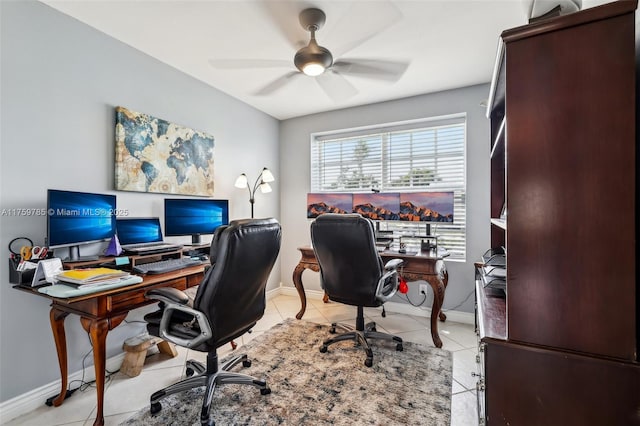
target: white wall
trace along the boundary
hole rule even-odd
[[[244,104],[41,3],[2,1],[0,5],[1,23],[1,55],[0,209],[45,207],[47,188],[116,194],[119,209],[129,209],[131,216],[163,216],[162,195],[114,191],[114,107],[120,105],[209,133],[215,137],[215,198],[229,198],[232,218],[249,217],[248,191],[233,187],[236,176],[245,171],[254,180],[264,165],[269,167],[276,177],[273,194],[257,194],[256,217],[279,216],[280,178],[279,163],[279,124],[277,120]],[[7,263],[5,259],[0,267],[0,402],[59,379],[59,369],[49,321],[49,300],[11,289]],[[43,244],[46,228],[44,217],[13,217],[0,215],[0,246],[5,248],[15,236],[28,236],[37,244]],[[66,319],[69,367],[70,374],[80,369],[82,358],[90,349],[89,340],[75,315]],[[107,357],[120,353],[123,339],[140,333],[145,326],[140,323],[123,324],[108,335]],[[267,288],[272,289],[279,285],[280,270],[277,265]],[[126,321],[140,319],[146,308],[131,313]],[[83,254],[100,251],[104,246],[83,247]]]
[[[467,113],[467,262],[446,261],[450,277],[448,288],[445,296],[444,309],[473,312],[474,269],[473,264],[490,246],[489,204],[489,121],[485,116],[485,109],[479,104],[488,97],[489,86],[485,84],[381,103],[322,113],[286,120],[281,123],[281,217],[284,231],[281,257],[282,285],[293,286],[292,273],[301,256],[296,247],[310,245],[310,222],[306,217],[306,195],[310,190],[310,137],[312,133],[460,113]],[[305,270],[302,278],[305,289],[320,290],[319,274]],[[410,285],[409,295],[415,303],[421,300],[416,285]],[[430,294],[425,306],[431,307],[433,294]],[[393,301],[404,301],[399,295]]]

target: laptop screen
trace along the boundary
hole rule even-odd
[[[121,245],[135,244],[157,242],[162,242],[163,238],[159,218],[118,218],[116,221],[116,226],[118,239]]]

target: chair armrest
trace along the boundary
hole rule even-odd
[[[402,259],[391,259],[385,264],[384,268],[388,271],[390,270],[394,270],[401,266],[404,262]]]
[[[212,329],[204,313],[187,306],[189,299],[185,293],[175,288],[159,288],[148,291],[145,295],[146,298],[161,301],[165,303],[159,329],[159,337],[183,347],[191,348],[199,345],[212,337]],[[200,330],[200,334],[193,338],[189,339],[177,336],[170,333],[170,328],[174,311],[182,312],[194,317],[198,324]]]
[[[384,274],[379,280],[376,290],[376,299],[383,303],[391,299],[398,291],[399,283],[398,273],[396,269],[392,269]]]
[[[162,317],[159,330],[160,337],[171,342],[183,347],[191,348],[199,345],[212,337],[213,333],[210,325],[204,313],[184,305],[178,305],[170,303],[165,306]],[[194,316],[198,324],[200,331],[199,335],[191,339],[184,338],[170,334],[170,327],[173,311],[179,311]]]
[[[151,289],[145,293],[145,298],[149,299],[158,300],[166,303],[171,304],[187,305],[189,299],[187,295],[182,291],[178,289],[170,287],[162,287],[164,288]]]

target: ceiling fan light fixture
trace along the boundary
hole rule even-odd
[[[298,51],[295,56],[294,61],[295,66],[303,73],[310,76],[316,76],[322,74],[325,70],[331,66],[333,62],[333,58],[330,52],[326,48],[319,46],[312,39],[312,43]]]
[[[325,71],[326,68],[321,64],[317,63],[309,63],[305,65],[301,71],[305,74],[309,76],[317,76],[321,74]]]

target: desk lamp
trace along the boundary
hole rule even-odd
[[[254,218],[254,213],[255,193],[258,187],[259,187],[262,193],[268,193],[273,191],[269,183],[275,180],[274,176],[268,168],[264,167],[260,174],[256,180],[252,188],[249,184],[248,178],[244,172],[237,178],[234,186],[238,188],[242,188],[246,187],[249,191],[250,196],[249,200],[251,205],[251,218]]]

